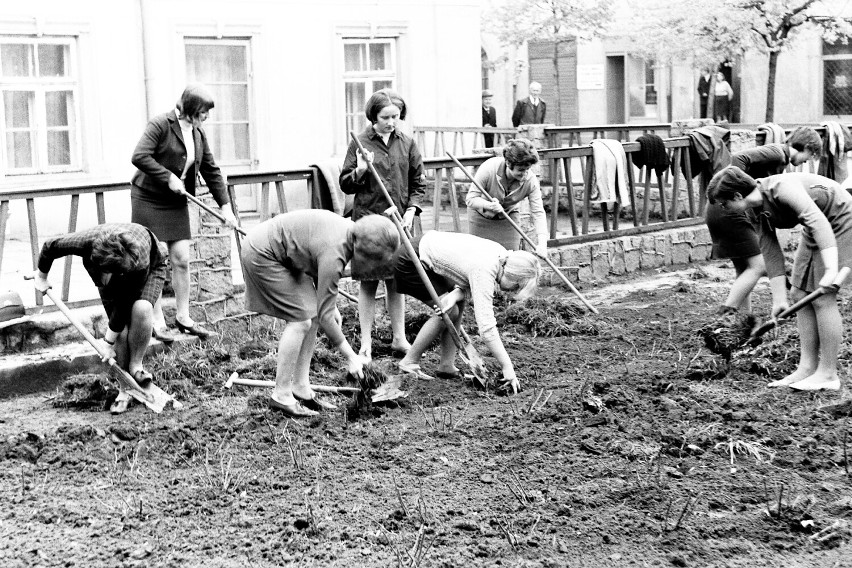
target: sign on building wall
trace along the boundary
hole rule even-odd
[[[604,64],[577,64],[577,90],[600,90],[604,89]]]

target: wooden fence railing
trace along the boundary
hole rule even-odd
[[[449,151],[454,154],[464,155],[477,149],[485,149],[485,135],[493,135],[493,142],[495,146],[501,146],[517,134],[517,130],[513,128],[467,127],[423,127],[415,126],[412,130],[414,138],[424,158],[444,156],[445,152]]]
[[[653,133],[664,138],[671,137],[671,123],[653,123],[651,124],[616,124],[581,126],[563,126],[545,127],[545,132],[548,148],[559,148],[569,146],[579,146],[587,144],[594,139],[612,139],[624,142],[643,134]]]

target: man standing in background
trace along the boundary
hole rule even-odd
[[[497,124],[496,119],[496,109],[492,106],[493,94],[491,91],[486,89],[482,91],[482,127],[492,127],[496,128]],[[494,134],[483,134],[484,141],[484,145],[486,148],[490,148],[494,147]]]
[[[707,111],[711,81],[711,75],[709,70],[705,68],[702,72],[701,76],[698,82],[697,90],[699,94],[700,110],[700,118],[707,118]]]
[[[546,104],[540,98],[542,87],[540,83],[534,81],[529,84],[529,97],[517,101],[513,112],[512,119],[513,126],[517,127],[524,124],[543,124],[546,113]]]

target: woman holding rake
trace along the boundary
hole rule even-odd
[[[792,228],[801,223],[803,228],[791,276],[791,300],[796,301],[820,287],[829,287],[836,277],[840,266],[852,266],[852,197],[833,180],[815,174],[791,173],[776,175],[756,180],[736,167],[730,166],[715,174],[708,187],[707,194],[710,201],[726,211],[743,213],[751,210],[756,214],[761,248],[770,282],[773,302],[771,314],[775,317],[788,307],[784,258],[774,230]],[[842,336],[842,319],[837,305],[836,292],[828,292],[796,313],[801,345],[800,359],[797,369],[787,377],[771,382],[769,386],[788,386],[797,390],[837,390],[841,387],[838,372],[838,353]]]

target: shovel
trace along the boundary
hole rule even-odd
[[[240,236],[244,237],[247,235],[246,231],[237,225],[235,225],[219,213],[204,203],[196,197],[184,191],[186,198],[208,213],[216,218],[224,224],[237,232]],[[357,298],[343,290],[338,290],[339,294],[348,300],[357,304]]]
[[[772,329],[777,326],[779,320],[783,320],[788,318],[818,298],[828,293],[836,293],[850,273],[850,267],[844,267],[839,270],[834,281],[828,286],[822,286],[807,295],[783,311],[774,318],[764,323],[755,329],[745,343],[745,346],[757,346],[760,342],[760,337]]]
[[[487,371],[481,357],[475,350],[472,344],[466,345],[464,341],[447,313],[442,310],[440,298],[431,283],[421,262],[415,262],[415,268],[436,307],[436,312],[440,314],[453,341],[459,351],[459,355],[462,360],[470,369],[477,383],[484,389],[487,384]],[[384,212],[389,215],[399,232],[404,246],[412,259],[419,258],[411,242],[411,236],[402,223],[402,218],[379,174],[376,170],[372,162],[368,157],[366,151],[354,132],[350,132],[350,136],[357,146],[371,173],[391,207]],[[472,358],[467,354],[471,352],[476,353],[476,357]]]
[[[118,380],[129,395],[156,413],[161,413],[170,401],[174,409],[179,411],[184,405],[157,386],[151,383],[143,387],[126,371],[118,365],[114,358],[109,358],[107,363],[117,371]],[[62,312],[68,320],[88,342],[103,359],[106,355],[97,339],[78,321],[58,295],[54,293],[52,289],[48,289],[45,293]],[[32,279],[32,275],[26,275],[25,279]]]
[[[589,303],[586,299],[548,257],[533,252],[533,254],[547,263],[548,265],[580,300],[589,310],[596,314],[599,313],[597,309]],[[492,202],[498,201],[486,191],[484,189],[475,178],[461,162],[449,152],[445,152],[479,190],[485,198]],[[509,214],[503,212],[504,217],[527,243],[535,250],[535,245],[531,240],[510,216]]]

